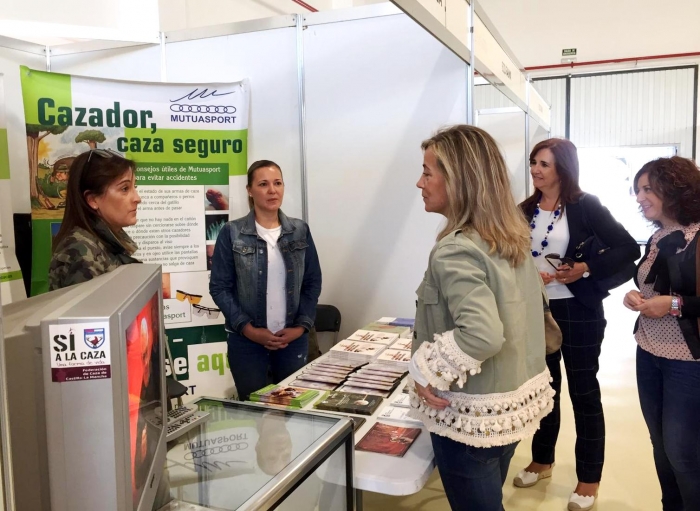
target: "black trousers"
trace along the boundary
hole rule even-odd
[[[602,303],[594,310],[585,307],[574,298],[550,300],[551,311],[563,334],[563,340],[561,350],[548,356],[546,361],[553,379],[552,386],[556,392],[553,411],[542,420],[540,428],[534,437],[532,447],[533,461],[542,464],[550,464],[555,462],[555,449],[560,427],[560,400],[562,377],[560,361],[563,357],[575,419],[577,437],[575,451],[577,476],[580,483],[595,483],[600,481],[604,462],[605,428],[600,388],[597,378],[599,367],[599,358],[606,325]]]

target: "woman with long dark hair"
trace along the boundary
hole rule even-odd
[[[531,252],[547,290],[552,314],[563,334],[562,349],[547,356],[547,364],[553,379],[552,386],[556,391],[554,411],[542,421],[540,430],[534,436],[532,447],[532,462],[514,478],[514,484],[519,487],[529,487],[552,474],[556,442],[560,426],[561,358],[564,360],[574,412],[577,436],[575,451],[578,483],[569,500],[568,510],[575,511],[592,509],[596,499],[604,461],[605,429],[599,382],[597,378],[601,348],[606,324],[602,302],[609,292],[600,283],[635,261],[641,255],[637,243],[595,196],[583,192],[579,186],[579,165],[576,147],[569,140],[552,138],[536,144],[530,155],[530,171],[536,191],[520,205],[530,224]],[[596,239],[606,247],[602,253],[589,253],[583,261],[581,256]]]
[[[135,163],[112,151],[99,149],[93,149],[78,156],[71,165],[67,186],[66,207],[61,227],[53,242],[54,249],[49,269],[49,289],[53,290],[83,282],[113,270],[122,265],[139,262],[131,256],[138,248],[122,228],[136,224],[137,207],[141,200],[136,190]]]
[[[692,160],[678,157],[657,159],[644,165],[635,177],[634,188],[643,216],[658,228],[647,244],[645,256],[639,264],[635,281],[640,291],[631,291],[625,296],[624,306],[640,314],[635,329],[637,344],[637,381],[641,407],[651,438],[656,468],[662,491],[663,511],[694,511],[700,509],[700,438],[697,427],[700,423],[700,334],[698,328],[700,313],[700,298],[697,291],[698,243],[700,236],[700,171]]]

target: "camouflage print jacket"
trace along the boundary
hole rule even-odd
[[[116,235],[112,232],[107,225],[100,221],[93,227],[97,236],[82,228],[76,228],[73,233],[64,238],[54,251],[49,268],[49,290],[54,290],[84,282],[102,274],[109,272],[124,264],[138,263],[139,261],[130,256],[138,249],[135,244],[123,230]]]

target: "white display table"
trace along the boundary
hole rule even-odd
[[[398,496],[413,494],[422,489],[435,467],[434,456],[429,433],[425,427],[416,422],[389,420],[377,420],[377,416],[390,404],[392,399],[402,393],[402,389],[406,384],[405,378],[372,416],[356,415],[367,420],[355,433],[355,444],[361,439],[377,421],[389,424],[397,424],[415,427],[423,427],[421,433],[403,457],[394,457],[386,455],[361,451],[355,451],[355,473],[354,484],[356,489]],[[281,382],[280,385],[288,385],[305,369],[301,370]],[[303,407],[304,410],[312,410],[323,413],[332,414],[337,413],[315,410],[312,406],[320,397]],[[328,353],[310,363],[316,363],[328,357]],[[362,495],[357,495],[360,503]],[[336,414],[349,416],[353,414]]]

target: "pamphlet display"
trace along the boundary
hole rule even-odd
[[[388,345],[394,342],[399,336],[395,333],[377,332],[366,330],[358,330],[347,338],[350,340],[387,345]]]
[[[322,410],[364,415],[372,415],[382,403],[382,398],[366,394],[357,394],[334,391],[325,393],[318,402],[314,404],[314,408]]]
[[[396,426],[380,423],[376,423],[356,446],[356,450],[372,452],[399,457],[403,457],[412,444],[422,431],[421,428],[415,428]]]
[[[110,150],[136,162],[136,180],[141,201],[138,209],[136,225],[125,229],[140,249],[133,255],[142,262],[161,264],[163,268],[163,315],[174,363],[174,367],[168,367],[188,389],[185,401],[202,395],[232,397],[233,382],[228,365],[223,315],[207,292],[213,251],[218,234],[229,219],[241,217],[248,212],[246,184],[250,84],[246,80],[233,83],[199,84],[144,83],[110,80],[43,72],[21,67],[20,71],[26,123],[33,239],[32,276],[32,296],[48,290],[48,272],[53,240],[60,227],[66,205],[66,188],[72,163],[79,154],[94,149]],[[0,123],[0,178],[4,177],[2,161],[4,133]],[[0,281],[4,273],[0,259]],[[108,157],[100,153],[90,158]]]
[[[250,401],[255,402],[285,406],[292,408],[301,408],[319,395],[318,391],[288,386],[270,385],[250,394]]]

